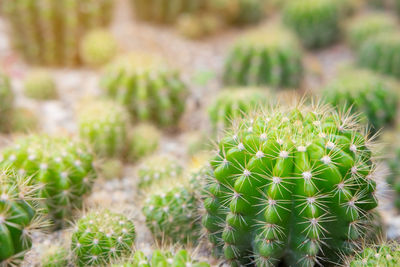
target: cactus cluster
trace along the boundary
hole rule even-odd
[[[389,244],[391,243],[385,244],[386,243],[376,246],[371,246],[364,248],[362,252],[357,254],[356,256],[347,261],[346,266],[351,267],[373,267],[377,266],[381,267],[385,266],[386,267],[395,267],[400,265],[400,248],[399,244],[395,243]]]
[[[87,31],[94,28],[108,25],[111,19],[113,10],[113,0],[61,0],[57,1],[47,0],[2,0],[4,14],[9,21],[11,26],[14,44],[28,62],[36,64],[53,65],[74,65],[79,64],[80,60],[79,55],[79,45],[82,35]]]
[[[133,252],[133,247],[136,235],[135,228],[133,222],[123,215],[114,213],[107,210],[101,211],[92,211],[77,221],[75,229],[72,235],[72,241],[71,246],[72,256],[77,266],[108,266],[112,260],[128,255]]]
[[[110,65],[105,72],[101,82],[102,86],[110,97],[127,107],[134,121],[153,121],[162,127],[175,126],[178,122],[185,108],[186,88],[179,76],[178,72],[168,67],[164,60],[154,55],[141,53],[132,53],[117,60]]]
[[[2,132],[10,130],[10,123],[13,115],[14,105],[14,95],[9,78],[5,75],[1,73],[0,74],[0,132]]]
[[[305,106],[297,104],[290,107],[280,106],[266,110],[249,119],[244,119],[220,140],[215,158],[211,162],[212,172],[205,190],[208,195],[204,202],[206,212],[203,217],[203,224],[208,231],[209,240],[216,245],[216,252],[223,252],[225,258],[233,267],[253,263],[257,266],[277,266],[282,262],[288,266],[310,266],[327,261],[336,262],[338,253],[346,255],[352,251],[368,229],[371,212],[377,205],[375,194],[376,184],[373,178],[375,168],[369,147],[370,141],[363,133],[363,129],[351,116],[341,116],[332,109],[324,106]]]
[[[18,140],[12,145],[4,149],[0,163],[1,168],[9,169],[19,173],[27,178],[32,177],[28,182],[39,186],[38,197],[43,198],[46,205],[48,214],[56,226],[62,226],[66,219],[70,219],[74,210],[81,207],[83,196],[90,191],[92,183],[96,175],[95,171],[92,165],[93,158],[84,145],[77,142],[73,142],[66,138],[55,138],[38,135],[32,135]]]
[[[129,145],[128,160],[134,162],[144,157],[149,155],[158,149],[161,136],[160,132],[157,128],[150,124],[143,123],[137,125],[130,131],[129,136],[130,142],[129,140]]]
[[[331,44],[336,41],[340,33],[340,29],[339,25],[340,19],[340,9],[335,0],[295,0],[287,2],[283,12],[284,22],[297,33],[303,44],[308,48],[320,48]]]
[[[41,266],[44,267],[64,267],[68,266],[69,255],[69,251],[64,246],[58,245],[52,245],[47,248],[41,256]]]
[[[298,87],[302,79],[302,55],[300,47],[295,37],[286,30],[281,27],[270,27],[266,29],[257,30],[247,34],[240,38],[232,47],[225,62],[224,79],[225,84],[230,85],[237,85],[241,86],[246,85],[258,86],[263,85],[269,85],[279,87]]]
[[[50,73],[44,70],[36,70],[29,73],[25,79],[24,84],[24,92],[26,96],[34,99],[41,100],[46,100],[58,98],[58,94],[55,81],[54,80]]]
[[[384,126],[392,124],[395,120],[397,112],[398,95],[396,91],[396,86],[385,78],[366,70],[347,70],[341,74],[335,79],[327,85],[323,92],[323,95],[329,103],[340,109],[350,109],[351,107],[352,112],[359,113],[367,118],[374,131],[380,130]]]

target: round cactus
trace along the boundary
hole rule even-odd
[[[24,92],[26,96],[34,99],[41,100],[45,100],[54,99],[58,97],[56,85],[54,80],[50,73],[46,71],[42,70],[36,70],[30,73],[29,73],[25,80],[24,87]]]
[[[0,167],[17,171],[27,177],[32,177],[31,183],[39,186],[38,197],[43,198],[48,210],[49,215],[54,222],[55,226],[62,226],[66,218],[70,219],[74,210],[81,207],[83,196],[90,191],[92,183],[96,175],[92,163],[93,159],[91,155],[83,144],[71,141],[65,138],[52,138],[45,136],[34,136],[26,137],[16,141],[14,145],[4,149],[0,163]]]
[[[70,66],[80,64],[79,51],[80,41],[85,32],[91,29],[108,25],[111,20],[114,0],[65,0],[59,1],[55,4],[53,0],[2,0],[4,9],[4,14],[10,23],[15,46],[29,63],[45,65]]]
[[[105,64],[110,62],[117,53],[118,46],[117,42],[114,37],[109,31],[101,29],[97,29],[87,33],[83,39],[81,43],[80,52],[81,57],[84,63],[90,66],[99,67]]]
[[[218,94],[216,98],[209,108],[209,117],[213,128],[216,133],[222,131],[231,125],[233,120],[239,118],[268,103],[268,94],[261,89],[240,88],[238,89],[226,89],[222,91]]]
[[[376,184],[373,178],[375,168],[369,148],[370,143],[360,126],[350,117],[342,117],[334,111],[326,107],[320,106],[315,107],[298,104],[290,107],[279,106],[262,112],[248,119],[241,120],[237,128],[232,130],[219,142],[217,154],[211,162],[213,170],[205,190],[208,196],[204,201],[206,212],[203,218],[203,224],[208,231],[209,240],[215,244],[217,252],[222,250],[225,258],[233,266],[240,266],[253,262],[257,266],[276,266],[283,262],[288,266],[313,266],[324,261],[335,262],[338,253],[348,254],[362,237],[370,223],[370,214],[377,205],[375,194]]]
[[[348,70],[341,74],[324,89],[323,94],[327,101],[336,107],[348,109],[351,108],[353,112],[363,114],[367,119],[375,132],[384,126],[392,124],[396,118],[397,110],[397,102],[398,96],[395,89],[396,89],[387,79],[366,70]]]
[[[153,121],[161,126],[173,126],[177,124],[185,108],[186,88],[180,79],[177,72],[167,67],[163,60],[153,55],[140,53],[133,53],[122,58],[111,64],[104,75],[101,82],[102,86],[110,97],[115,99],[120,103],[126,106],[135,121]]]
[[[372,246],[364,248],[362,252],[357,254],[356,256],[348,260],[346,266],[351,267],[373,267],[378,266],[393,267],[400,266],[400,245],[396,243],[390,244],[384,244],[377,246]]]
[[[234,44],[229,53],[225,64],[224,77],[225,84],[232,85],[251,85],[255,86],[264,85],[269,85],[279,87],[298,87],[302,79],[302,55],[300,47],[295,37],[287,31],[279,27],[275,28],[271,27],[265,30],[257,30],[245,35]]]
[[[152,125],[143,123],[134,127],[130,134],[130,148],[128,154],[128,159],[131,161],[136,161],[152,153],[158,149],[161,135],[158,129]]]
[[[51,246],[47,248],[43,254],[41,256],[41,266],[44,267],[64,267],[68,266],[69,251],[64,247],[60,245],[51,245]]]
[[[336,2],[336,0],[294,0],[288,2],[285,7],[283,15],[285,23],[296,32],[304,45],[308,48],[317,48],[324,47],[331,44],[336,41],[340,33],[339,23],[340,19],[340,8]]]
[[[13,93],[9,79],[6,75],[0,73],[0,132],[2,132],[10,130],[10,121],[12,120],[14,108],[14,93]]]
[[[376,12],[371,14],[365,14],[358,16],[351,21],[348,27],[347,34],[350,45],[355,49],[360,48],[363,43],[370,38],[375,36],[381,33],[386,32],[390,33],[395,31],[397,28],[397,24],[396,19],[385,13]]]
[[[183,168],[174,157],[169,156],[165,155],[155,155],[144,159],[144,160],[139,167],[138,171],[139,183],[139,187],[142,188],[148,187],[153,184],[160,181],[168,179],[174,179],[179,177],[183,173]]]
[[[124,155],[127,141],[127,132],[129,121],[129,115],[125,109],[112,101],[95,101],[83,105],[78,114],[79,130],[81,138],[91,144],[95,152],[101,156],[106,157],[120,157]]]
[[[75,262],[79,266],[108,266],[113,259],[128,255],[132,252],[136,235],[135,228],[133,222],[123,215],[104,210],[105,211],[96,211],[88,213],[77,222],[72,237],[71,249]]]

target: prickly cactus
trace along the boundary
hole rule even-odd
[[[24,92],[26,96],[34,99],[41,100],[46,100],[58,98],[58,94],[55,82],[53,78],[49,72],[42,70],[35,70],[28,74],[25,80],[24,85]]]
[[[68,266],[69,252],[64,246],[58,245],[51,245],[51,246],[47,248],[41,256],[41,266],[44,267],[64,267]]]
[[[105,211],[94,211],[87,214],[79,220],[77,221],[75,229],[72,235],[71,249],[75,262],[79,266],[108,266],[113,259],[128,255],[133,252],[133,247],[136,235],[135,228],[133,222],[123,215],[104,210]]]
[[[254,86],[267,85],[278,87],[298,87],[302,79],[302,55],[300,47],[296,38],[290,33],[280,27],[271,27],[261,30],[257,30],[247,34],[241,38],[234,44],[229,53],[225,64],[224,77],[225,84],[232,85],[250,85]]]
[[[138,160],[152,153],[158,149],[161,136],[161,134],[157,128],[150,124],[143,123],[134,127],[129,136],[130,140],[130,146],[128,154],[128,159],[133,162]]]
[[[10,122],[12,118],[13,114],[14,104],[14,94],[12,90],[9,78],[5,75],[1,73],[0,74],[0,132],[9,131],[10,129]]]
[[[367,247],[360,253],[359,253],[354,257],[347,261],[346,266],[351,267],[373,267],[378,266],[393,267],[400,266],[400,245],[396,243],[390,244],[383,244],[375,246],[371,246]]]
[[[325,261],[336,262],[338,253],[345,254],[351,253],[355,244],[363,237],[369,224],[370,212],[378,205],[375,196],[374,165],[369,148],[369,141],[352,117],[343,117],[331,109],[321,106],[305,106],[298,104],[289,107],[278,106],[247,119],[244,119],[219,142],[217,154],[211,162],[213,170],[205,191],[209,195],[204,201],[206,212],[203,218],[203,224],[208,231],[209,239],[233,267],[253,263],[257,266],[277,266],[282,262],[288,266],[311,266]]]
[[[153,55],[140,53],[133,53],[122,58],[111,64],[104,75],[101,83],[108,95],[127,107],[134,120],[139,121],[153,121],[161,126],[173,126],[177,124],[185,108],[186,88],[179,77],[178,72],[167,67],[163,60]]]
[[[116,54],[118,49],[118,45],[113,35],[109,31],[102,29],[96,29],[87,33],[82,40],[80,48],[80,54],[83,61],[86,65],[94,67],[100,67],[105,64],[110,62]]]

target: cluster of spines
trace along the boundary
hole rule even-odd
[[[6,131],[10,130],[10,123],[12,120],[13,113],[14,109],[14,95],[9,78],[4,74],[0,73],[0,132]]]
[[[45,249],[44,253],[41,256],[41,266],[44,267],[64,267],[68,266],[69,258],[69,250],[63,246],[58,244],[56,245],[52,245]]]
[[[395,243],[383,243],[379,245],[375,245],[366,247],[359,253],[352,257],[346,260],[346,266],[351,267],[372,267],[376,266],[395,267],[400,265],[400,248],[399,244],[394,242]]]

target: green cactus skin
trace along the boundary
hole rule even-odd
[[[58,96],[57,88],[54,80],[50,73],[46,71],[42,70],[35,70],[28,74],[25,80],[24,85],[24,92],[27,97],[34,99],[41,100],[45,100],[56,99]]]
[[[4,14],[10,23],[15,46],[29,63],[44,65],[67,66],[72,66],[80,63],[79,52],[79,44],[84,33],[93,28],[109,25],[112,15],[114,0],[7,0],[3,0]]]
[[[13,266],[18,266],[23,259],[24,255],[31,247],[31,238],[30,236],[35,227],[34,225],[38,220],[40,213],[37,207],[38,201],[36,197],[36,192],[37,188],[28,184],[25,178],[11,171],[0,170],[0,193],[1,197],[0,202],[0,266],[4,267]]]
[[[205,190],[209,195],[204,201],[206,212],[203,218],[203,224],[208,231],[209,240],[217,246],[217,252],[222,251],[228,263],[235,267],[252,262],[257,266],[276,266],[282,261],[288,266],[311,266],[325,261],[336,262],[337,253],[348,254],[362,237],[370,222],[370,213],[377,205],[375,194],[376,184],[373,179],[374,167],[367,137],[362,134],[363,130],[351,117],[342,117],[333,110],[323,106],[311,107],[299,105],[289,107],[277,107],[244,120],[219,142],[217,155],[211,162],[213,171]]]
[[[400,34],[397,32],[393,33],[383,33],[378,35],[373,38],[370,38],[362,44],[357,54],[358,62],[359,66],[373,70],[379,73],[400,78]]]
[[[243,86],[248,85],[253,86],[268,85],[276,87],[298,87],[301,83],[303,71],[302,58],[302,53],[297,40],[291,33],[280,27],[271,27],[267,29],[254,31],[240,38],[232,47],[225,62],[224,79],[225,84],[233,86]]]
[[[4,149],[0,163],[0,167],[7,168],[17,171],[27,177],[32,177],[31,183],[35,184],[39,186],[38,196],[44,199],[50,217],[53,221],[56,227],[63,226],[65,220],[70,219],[74,211],[81,207],[83,198],[90,190],[93,182],[96,177],[95,171],[92,165],[93,158],[82,143],[73,142],[66,138],[53,138],[45,136],[39,136],[33,135],[17,140],[14,145]]]
[[[86,65],[94,67],[100,67],[105,64],[110,62],[116,54],[118,49],[118,44],[114,37],[109,31],[102,29],[96,29],[87,33],[82,40],[80,49],[80,53],[82,60]]]
[[[14,95],[9,78],[5,75],[1,73],[0,74],[0,132],[6,132],[10,130],[10,122],[12,119],[14,108]]]
[[[128,160],[134,162],[149,155],[158,149],[161,136],[160,132],[155,126],[145,123],[141,123],[143,124],[136,125],[130,133],[130,147],[128,155]]]
[[[196,267],[210,267],[209,263],[203,262],[199,262],[192,259],[192,258],[186,250],[179,250],[176,254],[159,250],[153,252],[151,259],[147,258],[145,254],[141,251],[136,251],[130,263],[126,263],[116,264],[112,265],[112,267],[158,267],[162,266],[183,267],[187,266]]]
[[[76,264],[79,266],[109,266],[111,261],[120,257],[128,255],[133,252],[133,247],[136,235],[135,228],[133,222],[121,214],[113,213],[107,210],[102,211],[94,211],[89,213],[83,217],[77,222],[75,231],[72,236],[71,250]]]
[[[187,93],[186,87],[180,79],[178,72],[167,67],[163,60],[153,55],[140,53],[132,53],[111,64],[102,79],[101,84],[109,96],[125,106],[126,106],[135,121],[152,121],[162,127],[175,126],[178,122],[185,108],[185,101]]]
[[[124,155],[127,144],[127,133],[129,122],[129,114],[125,109],[113,101],[103,100],[99,101],[95,101],[88,103],[81,108],[78,114],[78,120],[80,137],[88,142],[93,148],[93,149],[99,156],[108,158],[117,157],[115,158],[121,157]]]
[[[397,102],[398,96],[394,86],[385,78],[366,70],[355,70],[348,70],[337,77],[337,78],[327,85],[323,92],[323,96],[326,98],[327,102],[340,109],[350,109],[356,113],[360,113],[368,119],[369,124],[373,127],[372,130],[376,131],[387,125],[389,125],[393,123],[396,117],[397,111]]]
[[[384,32],[393,33],[398,28],[397,23],[394,17],[392,17],[386,13],[380,12],[376,12],[369,14],[364,14],[356,17],[350,22],[348,26],[347,33],[348,40],[351,46],[355,49],[360,48],[363,43],[369,39]]]
[[[139,19],[147,21],[153,21],[159,23],[170,23],[175,21],[181,14],[186,13],[193,13],[201,10],[204,1],[200,0],[130,0],[133,6],[135,14]]]
[[[340,18],[340,7],[337,5],[336,0],[294,0],[288,2],[283,12],[284,22],[295,31],[305,47],[310,48],[319,48],[327,46],[335,42],[340,34],[339,22]]]
[[[251,88],[229,88],[220,92],[216,97],[214,101],[209,108],[209,116],[214,132],[220,132],[227,128],[231,125],[233,120],[240,118],[258,108],[268,103],[268,95],[265,91],[261,89]]]
[[[143,160],[143,161],[139,167],[138,171],[139,183],[139,188],[147,188],[153,184],[161,181],[165,181],[167,179],[174,179],[179,177],[183,173],[183,168],[179,162],[173,157],[165,155],[153,155]]]
[[[352,267],[373,267],[377,266],[382,267],[393,267],[400,266],[400,246],[396,242],[392,244],[384,244],[377,246],[366,247],[362,252],[358,254],[351,260],[345,266]]]
[[[44,267],[64,267],[68,266],[69,252],[66,248],[60,245],[53,245],[48,248],[45,251],[41,257],[41,266]]]

